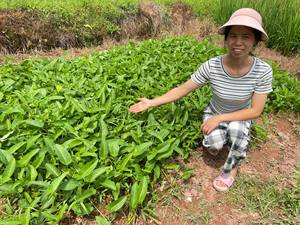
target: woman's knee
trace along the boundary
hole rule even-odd
[[[229,123],[228,128],[228,133],[231,139],[232,138],[237,138],[241,139],[248,136],[249,130],[249,129],[245,124],[243,121],[233,121]]]
[[[204,139],[203,142],[203,146],[210,149],[217,150],[218,150],[218,151],[222,149],[225,143],[224,141],[209,141],[209,139]]]
[[[203,146],[204,146],[211,149],[217,150],[221,150],[226,142],[227,144],[226,130],[224,129],[214,129],[210,134],[206,135],[204,135]]]

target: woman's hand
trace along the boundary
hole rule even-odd
[[[216,128],[217,128],[220,123],[221,122],[222,122],[218,116],[213,116],[215,117],[212,117],[208,119],[204,122],[202,123],[201,128],[204,134],[208,135],[210,133]]]
[[[139,102],[133,105],[129,108],[129,111],[135,113],[144,111],[151,107],[155,106],[159,106],[170,102],[173,102],[185,96],[192,91],[199,87],[199,85],[195,83],[190,79],[184,83],[179,86],[172,89],[163,95],[150,100],[151,99],[143,98],[138,98]]]
[[[141,112],[146,110],[152,106],[151,104],[151,100],[150,100],[146,98],[138,98],[139,101],[140,102],[136,103],[129,108],[129,111],[135,113]]]

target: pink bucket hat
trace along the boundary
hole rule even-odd
[[[220,34],[224,34],[225,30],[226,27],[236,25],[240,25],[250,27],[255,29],[261,32],[261,40],[264,41],[268,39],[268,36],[262,26],[262,18],[260,14],[256,11],[254,9],[248,8],[241,8],[233,13],[230,18],[224,25],[219,28],[218,33]]]

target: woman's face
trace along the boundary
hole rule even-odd
[[[253,32],[252,28],[251,28],[244,26],[232,26],[225,41],[226,46],[229,50],[229,54],[235,58],[239,58],[248,57],[252,49],[256,43],[255,36],[254,32]]]

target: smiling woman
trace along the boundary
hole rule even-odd
[[[250,127],[253,119],[259,117],[263,110],[267,99],[267,94],[272,91],[272,70],[271,66],[250,54],[253,47],[261,40],[266,40],[268,36],[262,27],[262,19],[259,13],[253,9],[249,8],[242,8],[233,13],[228,22],[219,28],[219,33],[225,35],[225,45],[228,50],[228,54],[215,57],[202,64],[198,70],[192,75],[190,79],[181,85],[172,89],[162,96],[153,99],[139,98],[139,102],[130,107],[129,111],[135,113],[146,110],[151,107],[160,105],[175,101],[185,96],[196,89],[210,82],[213,92],[213,96],[209,104],[204,111],[201,129],[204,135],[203,144],[212,155],[216,156],[225,144],[230,150],[222,172],[213,182],[215,189],[219,191],[226,191],[233,184],[237,167],[242,159],[246,158],[246,151],[248,143],[250,139]]]
[[[225,35],[225,44],[228,49],[228,55],[224,59],[224,65],[227,71],[233,76],[238,76],[236,77],[242,76],[248,72],[252,68],[254,58],[249,56],[251,51],[258,41],[255,39],[255,35],[252,28],[244,26],[233,26],[228,28],[228,36]],[[244,66],[236,66],[232,64],[244,63]]]
[[[218,23],[224,23],[225,19],[236,9],[242,7],[254,7],[260,12],[264,19],[264,26],[269,34],[273,34],[268,38],[267,46],[278,50],[285,55],[289,55],[293,54],[297,55],[300,51],[300,18],[299,14],[300,2],[299,0],[291,0],[287,1],[277,0],[266,0],[262,1],[244,0],[233,0],[231,1],[216,1],[220,4],[217,5],[217,12],[213,16]]]

